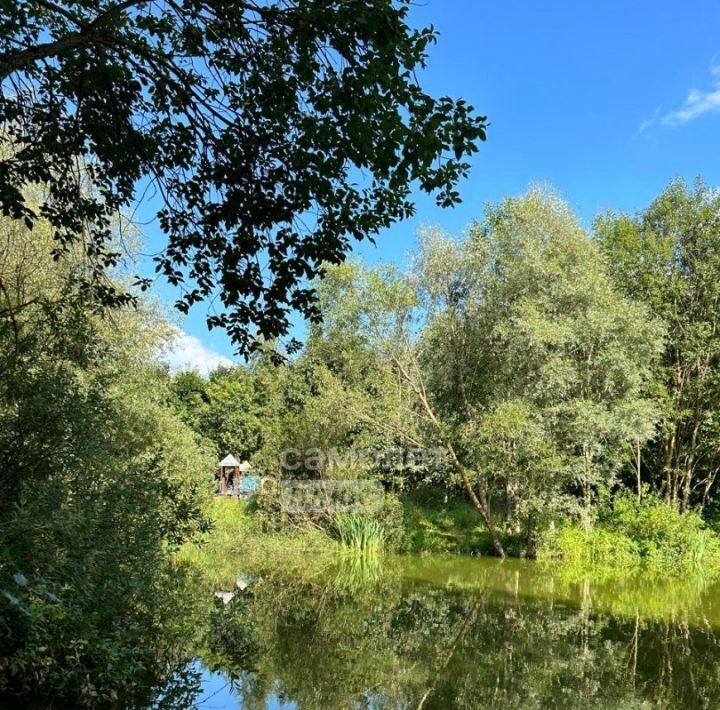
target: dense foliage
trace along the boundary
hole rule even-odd
[[[631,297],[644,303],[666,322],[667,332],[662,357],[655,365],[648,388],[660,405],[660,423],[651,444],[637,450],[633,464],[638,483],[647,482],[662,493],[670,504],[686,509],[697,506],[716,515],[718,501],[716,481],[720,466],[720,424],[717,413],[720,402],[720,337],[719,320],[720,296],[720,193],[698,181],[692,188],[679,181],[674,183],[645,210],[636,217],[608,214],[597,220],[596,231],[617,285]]]
[[[323,320],[311,326],[304,351],[284,359],[273,342],[265,342],[244,365],[220,368],[205,378],[194,372],[166,373],[155,357],[172,332],[153,307],[108,310],[82,285],[89,266],[80,248],[51,259],[52,226],[5,219],[0,224],[0,487],[0,659],[5,696],[87,704],[143,704],[169,688],[186,662],[194,632],[187,610],[198,602],[187,577],[206,554],[201,547],[176,548],[207,530],[206,507],[218,455],[248,458],[266,480],[259,495],[243,509],[232,499],[215,506],[222,552],[210,577],[219,585],[239,550],[266,559],[294,550],[339,551],[359,569],[377,564],[381,547],[405,551],[457,551],[563,559],[568,569],[618,572],[648,567],[663,575],[697,573],[712,579],[719,569],[720,545],[714,526],[717,507],[715,414],[717,376],[715,286],[720,279],[720,262],[715,257],[720,204],[714,191],[675,183],[639,217],[607,215],[598,220],[592,237],[556,194],[538,189],[489,207],[461,239],[428,229],[408,270],[355,263],[330,266],[318,294]],[[284,483],[297,480],[352,481],[358,490],[379,491],[373,506],[346,514],[330,508],[288,513],[278,493]]]
[[[676,522],[687,529],[687,548],[692,547],[698,518],[684,512],[696,507],[711,514],[717,502],[715,441],[717,308],[715,295],[720,277],[717,244],[720,209],[717,194],[700,185],[693,189],[675,183],[639,218],[607,215],[597,220],[592,236],[556,194],[539,189],[486,208],[485,215],[459,240],[434,229],[424,231],[409,271],[353,263],[330,267],[318,295],[323,321],[311,327],[306,348],[299,356],[276,368],[267,353],[244,368],[216,371],[207,382],[188,373],[175,376],[171,387],[184,402],[180,411],[224,452],[235,447],[270,476],[369,479],[380,482],[387,492],[417,499],[429,496],[435,505],[465,497],[477,511],[497,554],[534,554],[540,538],[554,528],[578,524],[578,540],[599,531],[618,532],[610,511],[619,509],[630,493],[638,499],[658,494],[681,513]],[[309,466],[285,469],[287,451],[312,453]],[[636,544],[643,545],[639,529],[623,530]],[[419,460],[406,452],[433,452]],[[375,455],[352,458],[360,450]],[[233,441],[225,431],[242,433]],[[647,510],[634,511],[640,521]]]
[[[720,539],[708,529],[701,516],[696,512],[680,511],[654,495],[646,493],[641,499],[634,494],[623,492],[616,496],[612,504],[600,511],[599,525],[591,530],[565,524],[547,534],[544,540],[540,556],[549,559],[562,559],[564,563],[586,572],[591,569],[596,574],[623,574],[643,568],[664,576],[699,573],[707,578],[714,579],[720,574]]]
[[[410,190],[417,186],[447,206],[458,202],[457,182],[468,172],[467,158],[485,138],[486,121],[463,100],[430,97],[415,79],[437,37],[433,28],[414,29],[407,23],[409,0],[84,0],[80,2],[25,0],[0,5],[0,147],[13,146],[0,162],[0,209],[33,225],[40,216],[53,226],[57,249],[81,243],[93,266],[85,280],[104,301],[124,301],[133,296],[101,278],[118,257],[110,236],[117,211],[149,196],[169,242],[157,259],[157,270],[172,283],[185,286],[177,307],[185,310],[204,297],[218,297],[223,306],[208,316],[209,325],[225,327],[243,353],[253,347],[255,328],[267,338],[286,334],[292,309],[315,318],[314,296],[306,280],[318,275],[322,262],[342,262],[353,240],[372,238],[379,230],[415,212]],[[25,187],[41,183],[47,192],[38,206],[27,201]]]
[[[31,233],[21,221],[0,220],[0,599],[0,692],[6,698],[31,699],[40,706],[145,705],[185,658],[178,648],[191,631],[177,614],[177,600],[184,587],[184,572],[173,563],[171,550],[206,527],[204,504],[212,490],[214,458],[210,449],[165,405],[166,378],[155,362],[156,349],[171,331],[151,309],[103,311],[78,285],[77,272],[87,267],[83,257],[73,251],[57,263],[50,257],[51,230],[42,222]]]

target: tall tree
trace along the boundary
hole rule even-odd
[[[567,205],[552,193],[532,189],[528,194],[486,208],[486,218],[472,228],[466,241],[458,243],[437,235],[427,238],[418,265],[418,282],[423,288],[431,317],[423,338],[423,358],[440,414],[451,425],[486,486],[502,493],[509,512],[525,510],[523,526],[531,534],[542,512],[549,512],[561,502],[563,492],[578,491],[583,516],[589,524],[593,496],[612,487],[629,443],[649,435],[656,415],[644,387],[661,343],[661,327],[646,309],[618,293],[608,276],[600,253]]]
[[[392,431],[406,445],[425,447],[442,446],[454,476],[445,482],[449,485],[459,481],[464,488],[471,503],[482,519],[492,540],[493,547],[499,556],[504,557],[505,551],[493,518],[485,482],[469,465],[458,445],[458,438],[451,423],[442,417],[433,392],[426,384],[427,375],[419,360],[418,338],[424,318],[413,282],[395,269],[387,267],[365,268],[356,264],[334,269],[323,286],[325,328],[341,335],[342,340],[359,339],[365,349],[376,353],[393,375],[388,381],[396,383],[393,392],[396,406],[379,414],[364,410],[363,416],[376,423],[378,432]],[[350,384],[349,389],[356,392],[357,388]],[[394,412],[395,416],[387,416],[388,412]]]
[[[172,560],[172,549],[208,526],[204,512],[212,494],[215,457],[210,448],[168,410],[166,383],[156,360],[158,348],[173,332],[151,308],[121,309],[98,313],[97,304],[78,288],[76,276],[87,264],[78,251],[57,262],[50,257],[52,231],[42,222],[31,233],[22,222],[0,217],[0,629],[0,657],[5,659],[0,685],[3,700],[23,704],[87,706],[107,705],[146,706],[152,702],[150,686],[172,674],[177,659],[174,639],[186,639],[187,626],[177,613],[184,575]]]
[[[618,285],[634,298],[642,300],[667,323],[668,335],[662,359],[654,373],[654,386],[663,403],[660,433],[651,445],[636,454],[636,466],[644,461],[649,480],[663,490],[668,501],[686,508],[693,504],[706,505],[716,493],[716,481],[720,466],[720,429],[717,417],[720,387],[720,193],[698,181],[692,188],[680,181],[671,184],[646,210],[636,216],[608,214],[596,220],[595,229]]]
[[[485,138],[486,121],[464,101],[428,96],[414,78],[437,36],[433,28],[414,30],[407,22],[409,0],[35,0],[0,4],[0,140],[6,149],[0,162],[0,209],[32,226],[41,215],[55,231],[57,250],[80,240],[95,267],[87,282],[107,302],[132,300],[101,278],[119,257],[110,244],[111,222],[118,210],[153,191],[167,247],[157,258],[157,270],[185,291],[177,304],[182,311],[206,297],[218,295],[224,308],[208,317],[209,326],[225,326],[242,352],[253,347],[255,331],[269,338],[285,334],[293,308],[312,319],[318,315],[308,280],[319,273],[321,262],[342,262],[352,239],[363,240],[414,212],[410,189],[416,184],[446,206],[459,202],[456,186],[469,169],[466,159]],[[47,196],[37,208],[26,200],[25,187],[42,184]]]
[[[210,440],[214,442],[221,457],[231,453],[242,460],[250,457],[260,446],[262,432],[263,403],[261,397],[267,400],[269,393],[259,392],[252,371],[242,367],[220,368],[211,373],[207,387],[207,405],[202,407],[199,417],[200,431]]]

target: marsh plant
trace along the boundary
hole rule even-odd
[[[376,554],[382,552],[385,541],[385,530],[379,522],[370,518],[354,515],[341,514],[335,517],[333,529],[341,545],[348,550],[364,554]]]
[[[348,554],[338,556],[336,563],[333,567],[335,575],[332,579],[332,585],[334,589],[354,594],[373,590],[384,580],[383,557],[376,554]]]

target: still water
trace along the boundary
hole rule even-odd
[[[720,586],[698,579],[673,580],[642,577],[590,580],[569,570],[544,568],[536,563],[441,556],[369,559],[306,560],[295,566],[281,561],[261,572],[237,571],[250,584],[224,603],[218,599],[198,665],[202,683],[194,702],[199,708],[561,708],[720,708]]]

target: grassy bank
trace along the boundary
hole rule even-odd
[[[418,502],[411,500],[403,500],[403,551],[414,553],[447,553],[473,555],[491,554],[492,542],[477,513],[468,503],[460,500],[453,500],[446,503],[431,501]]]
[[[274,531],[264,530],[260,520],[250,512],[245,502],[227,498],[215,498],[211,505],[210,516],[213,524],[210,532],[206,534],[199,544],[186,545],[180,552],[181,560],[201,566],[208,581],[218,588],[224,588],[229,580],[233,580],[240,560],[250,569],[269,559],[278,559],[284,556],[297,558],[306,554],[329,554],[337,551],[337,543],[319,529],[310,527],[302,530]]]
[[[181,559],[190,562],[200,562],[216,581],[222,580],[232,573],[239,557],[251,564],[270,558],[308,554],[333,554],[344,551],[377,552],[384,548],[393,552],[421,554],[447,553],[469,555],[491,554],[491,542],[477,514],[470,505],[462,501],[452,501],[447,503],[405,500],[398,504],[399,510],[390,526],[370,520],[364,525],[358,525],[363,522],[350,516],[341,516],[325,530],[311,525],[277,530],[268,527],[245,502],[227,498],[215,498],[212,503],[210,511],[212,527],[199,544],[187,545],[181,552]]]
[[[647,495],[641,500],[631,495],[623,495],[616,498],[611,506],[592,527],[587,529],[577,524],[564,525],[545,535],[539,551],[540,559],[546,561],[561,561],[564,566],[599,573],[645,570],[665,576],[701,574],[712,578],[720,575],[720,538],[715,531],[708,529],[700,515],[692,511],[680,512],[655,496]]]
[[[392,526],[370,519],[340,516],[324,529],[310,524],[285,528],[273,528],[244,503],[236,500],[218,498],[213,501],[211,512],[213,527],[200,544],[185,546],[180,559],[202,566],[208,579],[219,588],[234,576],[239,558],[247,568],[262,567],[269,560],[299,560],[309,554],[318,555],[356,554],[375,555],[382,551],[418,554],[492,555],[491,542],[476,512],[464,501],[403,500],[397,505],[402,507],[392,517]],[[720,537],[705,526],[699,515],[690,512],[681,513],[650,495],[640,502],[633,496],[618,497],[612,507],[588,530],[577,524],[568,524],[555,528],[542,537],[538,552],[541,562],[559,565],[577,575],[605,576],[644,570],[667,576],[694,574],[715,577],[720,571]],[[523,549],[510,538],[505,538],[506,548],[511,556],[523,557]]]

